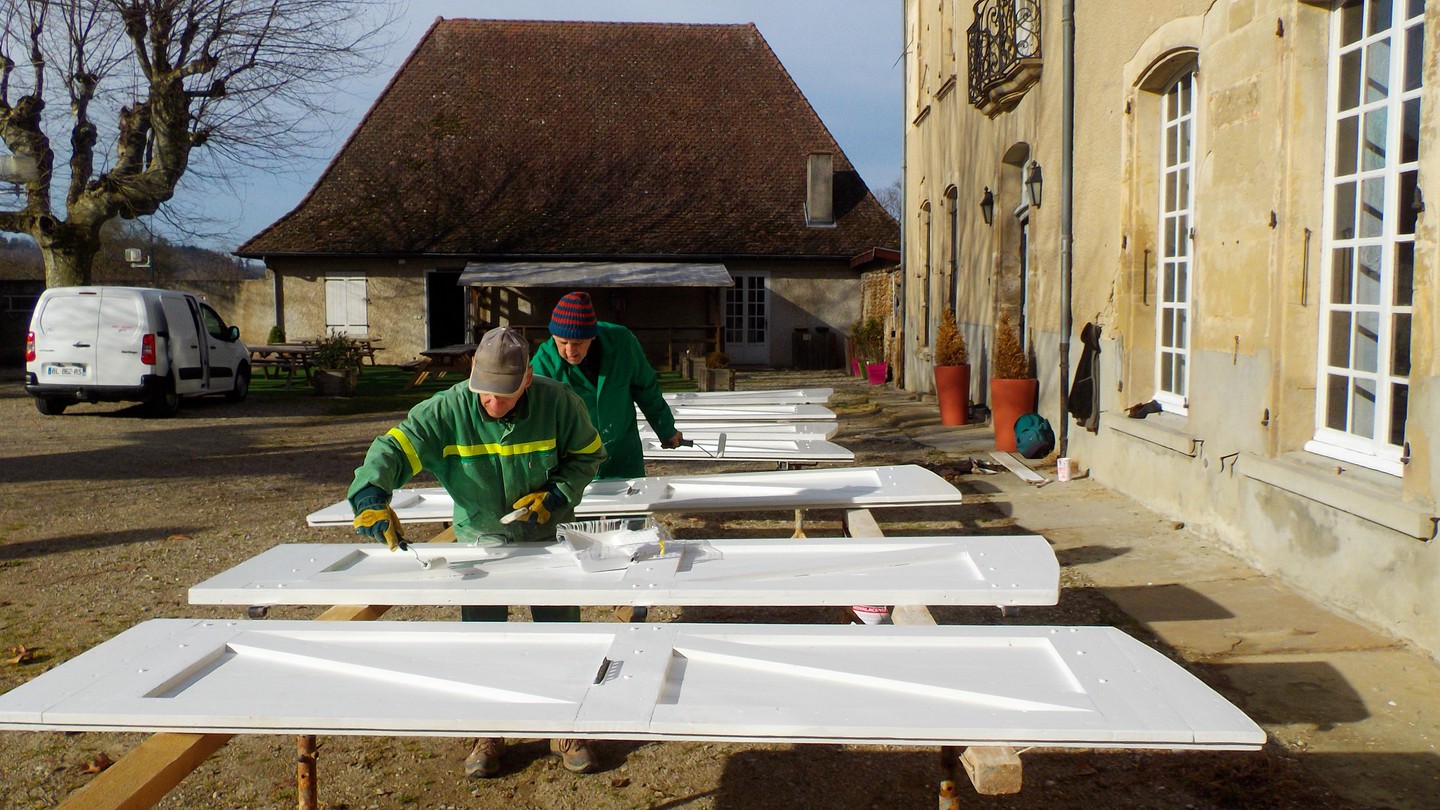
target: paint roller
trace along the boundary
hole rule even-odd
[[[726,433],[722,432],[717,435],[716,450],[712,453],[702,445],[698,444],[693,440],[687,439],[681,439],[680,446],[688,447],[697,447],[713,458],[723,458],[726,441]]]

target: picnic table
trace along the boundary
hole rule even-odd
[[[300,342],[296,343],[278,343],[250,346],[251,362],[252,369],[260,369],[267,378],[272,375],[272,371],[285,371],[287,389],[298,370],[309,380],[311,366],[310,359],[318,347],[315,343]]]
[[[428,349],[420,352],[424,359],[416,370],[415,375],[406,386],[413,386],[419,384],[432,375],[440,379],[451,371],[462,371],[468,374],[474,354],[479,344],[474,343],[463,343]]]

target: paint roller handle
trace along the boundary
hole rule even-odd
[[[661,447],[667,449],[672,449],[683,446],[686,447],[695,446],[693,441],[684,439],[682,432],[677,430],[675,434],[661,443]]]

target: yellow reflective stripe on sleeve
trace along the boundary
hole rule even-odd
[[[508,445],[496,443],[490,443],[475,445],[453,445],[445,447],[443,451],[444,456],[458,456],[462,458],[488,455],[515,456],[541,452],[552,451],[556,448],[556,442],[553,438],[544,440]]]
[[[417,475],[422,469],[422,464],[414,447],[407,436],[397,428],[392,428],[387,432],[396,442],[402,450],[409,461],[411,466],[411,475]]]
[[[592,454],[598,451],[602,446],[602,442],[598,432],[594,441],[579,451],[578,454]]]

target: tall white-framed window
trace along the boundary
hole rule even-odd
[[[1162,93],[1159,187],[1158,291],[1156,321],[1156,388],[1154,398],[1166,411],[1184,413],[1188,411],[1188,384],[1190,369],[1190,332],[1193,267],[1193,190],[1195,114],[1195,71],[1189,70],[1176,77]]]
[[[1423,0],[1344,0],[1332,13],[1325,203],[1315,436],[1305,450],[1397,475],[1402,474],[1409,387],[1411,322],[1414,281],[1414,231],[1419,208],[1418,175],[1423,52]]]
[[[366,276],[328,275],[325,280],[326,324],[327,333],[335,333],[351,335],[365,335],[368,331],[368,319],[366,285]]]

